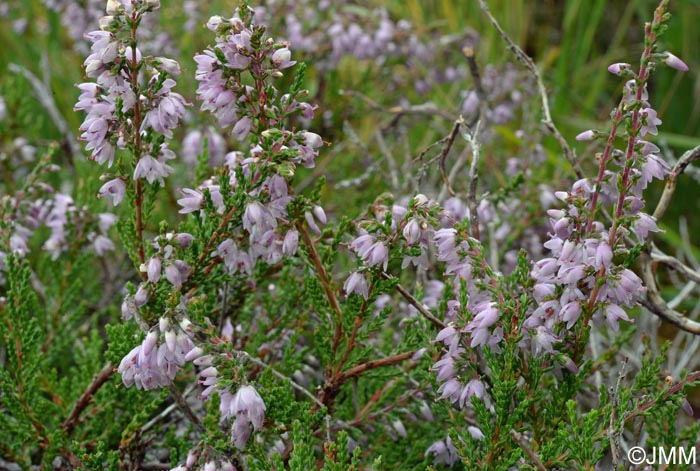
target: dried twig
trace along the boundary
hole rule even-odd
[[[658,262],[668,266],[679,272],[688,279],[700,284],[700,272],[692,269],[675,257],[666,254],[662,252],[654,246],[650,256],[654,262]]]
[[[141,427],[140,431],[143,433],[150,429],[157,423],[162,420],[169,415],[172,411],[178,407],[178,403],[172,403],[156,416],[154,417],[148,422]],[[182,394],[183,398],[186,399],[189,395],[195,388],[198,384],[196,383],[189,386],[187,390]]]
[[[204,432],[205,428],[201,421],[193,411],[187,402],[185,398],[175,385],[171,383],[168,388],[175,400],[178,407],[200,431]]]
[[[433,103],[429,102],[408,106],[401,106],[385,107],[373,100],[363,93],[353,90],[341,90],[339,94],[355,97],[360,99],[373,109],[379,111],[401,117],[407,115],[419,115],[438,116],[453,122],[456,118]]]
[[[479,177],[478,172],[478,166],[480,158],[480,153],[481,147],[478,138],[482,121],[477,121],[474,131],[470,133],[463,133],[463,136],[470,146],[472,155],[472,160],[470,165],[468,178],[469,182],[468,201],[470,213],[470,235],[474,238],[480,240],[479,229],[479,223],[477,207],[477,186]]]
[[[510,37],[503,29],[490,11],[488,6],[485,0],[478,0],[481,9],[498,32],[503,40],[507,43],[509,48],[520,62],[525,66],[535,79],[542,105],[543,117],[542,122],[555,138],[559,144],[567,159],[572,166],[578,178],[583,178],[583,173],[578,163],[574,152],[556,126],[552,119],[548,98],[547,91],[538,69],[534,62]]]
[[[543,471],[547,471],[547,469],[539,458],[526,442],[523,437],[514,430],[511,430],[510,434],[513,439],[528,456],[532,464],[539,470]]]
[[[644,253],[640,255],[642,268],[642,277],[647,290],[645,298],[642,300],[642,304],[650,311],[665,320],[688,332],[698,335],[700,335],[700,324],[696,321],[689,319],[682,314],[669,307],[661,296],[657,286],[653,271],[651,255]]]
[[[662,217],[666,210],[675,191],[678,178],[691,163],[700,157],[700,146],[698,146],[685,152],[676,163],[667,178],[665,187],[661,197],[653,214],[654,217],[658,220]]]
[[[427,319],[440,329],[444,329],[447,325],[431,314],[429,310],[409,292],[398,283],[396,286],[397,291],[415,308]],[[387,280],[391,280],[394,278],[392,276],[382,272],[382,277]]]
[[[443,181],[447,190],[451,196],[455,196],[455,192],[451,186],[445,167],[445,163],[447,156],[453,145],[460,128],[463,123],[463,120],[460,116],[454,123],[452,129],[448,135],[446,143],[441,152],[439,160],[439,167]]]

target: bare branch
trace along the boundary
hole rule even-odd
[[[456,137],[463,122],[461,117],[454,122],[452,129],[448,135],[446,143],[441,152],[439,160],[439,167],[443,181],[447,190],[451,196],[455,196],[455,192],[451,186],[446,170],[445,165],[446,158],[454,143]]]
[[[289,383],[292,387],[301,393],[306,396],[320,408],[324,408],[325,406],[318,398],[307,389],[297,383],[289,377],[278,371],[263,361],[250,355],[250,354],[244,351],[234,351],[235,354],[261,367],[262,368],[269,369],[272,374],[278,378]]]
[[[70,414],[63,423],[61,427],[67,434],[71,433],[77,424],[80,415],[90,403],[93,396],[111,377],[114,371],[114,366],[109,362],[95,377],[83,393],[75,404]]]
[[[542,471],[546,471],[547,469],[539,458],[526,442],[524,438],[514,430],[511,430],[510,434],[513,439],[528,456],[531,462],[537,469]]]
[[[572,166],[578,178],[583,178],[583,173],[578,163],[574,152],[556,126],[552,119],[548,98],[547,91],[538,68],[534,62],[509,36],[502,28],[490,11],[488,6],[485,0],[478,0],[481,9],[506,43],[517,59],[520,62],[526,67],[535,79],[542,105],[543,117],[542,122],[555,138],[559,144],[567,159]]]
[[[204,432],[206,430],[204,426],[199,418],[193,411],[187,402],[185,398],[175,385],[171,383],[168,388],[175,400],[178,407],[200,431]]]
[[[660,251],[658,248],[654,247],[651,253],[652,260],[656,262],[662,263],[672,268],[680,273],[688,279],[700,284],[700,272],[694,270],[686,265],[675,257],[666,254]]]
[[[447,325],[431,314],[429,310],[409,292],[398,283],[396,286],[397,291],[415,308],[427,319],[440,329],[444,329]],[[387,280],[391,280],[394,278],[392,276],[382,272],[382,277]]]
[[[661,197],[653,214],[654,217],[658,220],[663,216],[675,191],[678,178],[688,166],[692,162],[700,157],[700,146],[697,146],[690,150],[686,151],[676,163],[667,178],[665,187]]]
[[[464,138],[468,141],[472,152],[472,160],[470,165],[468,178],[469,182],[468,199],[470,214],[470,232],[472,237],[478,240],[480,239],[479,232],[479,223],[477,207],[477,186],[479,177],[478,172],[478,166],[480,159],[480,154],[481,146],[478,139],[482,120],[477,122],[474,131],[470,133],[463,133]]]
[[[661,296],[657,286],[652,267],[652,260],[649,254],[643,253],[640,257],[642,268],[642,278],[647,289],[645,298],[642,300],[642,304],[649,310],[661,318],[685,331],[698,335],[700,335],[700,324],[696,321],[689,319],[682,314],[670,308]]]

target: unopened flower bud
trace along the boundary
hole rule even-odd
[[[681,59],[674,55],[668,52],[663,54],[664,58],[661,60],[670,67],[683,72],[688,71],[688,67]]]
[[[578,141],[589,141],[593,140],[596,136],[597,135],[596,131],[592,130],[587,130],[577,135],[575,139]]]
[[[629,70],[630,68],[630,64],[626,63],[614,63],[608,67],[608,71],[613,74],[616,75],[621,76],[625,72]]]

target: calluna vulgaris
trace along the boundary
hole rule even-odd
[[[40,158],[31,143],[17,139],[2,153],[7,180],[0,209],[0,409],[0,468],[229,470],[484,469],[627,469],[626,451],[645,440],[645,446],[696,446],[699,424],[680,428],[679,409],[694,412],[682,393],[700,380],[700,373],[663,378],[663,350],[606,374],[634,335],[634,324],[655,313],[691,332],[694,324],[661,301],[649,265],[662,211],[649,209],[644,192],[654,179],[674,181],[683,169],[668,163],[653,142],[661,122],[648,97],[652,74],[660,65],[686,72],[687,64],[658,45],[670,16],[663,0],[644,29],[644,47],[639,66],[615,62],[607,70],[620,79],[621,99],[612,111],[609,129],[582,131],[575,139],[596,147],[595,173],[585,176],[590,163],[569,159],[578,178],[568,187],[526,186],[534,168],[548,159],[543,146],[523,129],[515,135],[530,146],[528,161],[508,160],[509,187],[476,195],[480,153],[499,137],[493,127],[513,122],[539,86],[512,65],[475,72],[476,32],[461,38],[468,61],[445,70],[424,70],[413,86],[424,95],[436,84],[474,79],[474,86],[463,91],[452,133],[442,141],[441,167],[455,139],[464,141],[471,166],[432,183],[381,194],[359,215],[322,207],[328,192],[316,162],[333,147],[312,129],[319,120],[334,122],[303,87],[308,68],[294,53],[301,50],[321,74],[336,71],[347,56],[381,65],[403,57],[409,70],[435,57],[437,37],[423,43],[409,22],[391,20],[387,10],[347,11],[332,1],[275,2],[256,10],[243,1],[230,17],[212,16],[205,25],[210,44],[186,63],[147,52],[176,53],[168,38],[157,31],[158,0],[111,0],[96,2],[45,1],[62,18],[86,59],[75,110],[83,116],[79,138],[101,176],[86,183],[108,213],[80,204],[52,176],[61,169],[51,162],[56,146]],[[91,298],[94,266],[120,285]],[[264,25],[282,13],[285,41],[272,38]],[[66,371],[51,366],[55,356],[73,355],[76,363]],[[179,85],[193,79],[198,89],[191,104]],[[99,310],[113,313],[107,326],[88,320]],[[467,192],[453,191],[450,181],[469,180]],[[0,97],[0,121],[8,119],[8,104]],[[195,22],[197,1],[182,4]],[[520,228],[519,219],[525,214],[535,215]],[[99,29],[81,35],[86,24]]]

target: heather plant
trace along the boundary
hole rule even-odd
[[[21,95],[0,87],[1,157],[0,250],[0,469],[336,470],[379,469],[581,469],[692,469],[693,462],[636,461],[635,449],[695,450],[700,432],[689,394],[700,382],[694,355],[700,346],[697,309],[685,309],[699,279],[691,246],[675,258],[657,237],[680,176],[700,154],[698,146],[674,161],[657,137],[663,116],[649,97],[654,73],[662,66],[686,73],[688,66],[661,43],[670,18],[669,0],[662,0],[645,26],[640,64],[618,62],[609,66],[621,96],[605,128],[581,131],[575,139],[591,148],[578,157],[551,115],[546,86],[536,64],[512,41],[482,0],[483,13],[514,54],[509,63],[481,65],[478,60],[479,36],[472,30],[461,36],[419,35],[408,21],[392,19],[386,9],[351,8],[343,2],[276,2],[264,8],[242,1],[224,16],[211,16],[200,31],[204,45],[191,57],[175,57],[177,49],[159,42],[158,0],[111,0],[104,2],[45,2],[66,24],[84,63],[73,111],[81,120],[74,137],[41,78],[15,65],[57,121],[64,146],[22,137]],[[345,92],[373,111],[391,116],[388,126],[364,134],[349,121],[366,112],[332,108],[322,91],[349,59],[371,64],[387,95],[378,101],[362,92]],[[329,183],[323,173],[352,146],[380,155],[355,176],[338,164]],[[455,81],[453,104],[444,108],[422,98]],[[420,68],[443,53],[462,61],[442,69]],[[677,328],[673,342],[662,342],[659,323]],[[408,72],[416,76],[409,92],[398,67],[403,59]],[[648,201],[656,180],[665,183],[655,207]],[[428,145],[410,139],[423,128],[427,131]],[[199,4],[185,2],[195,20]]]

